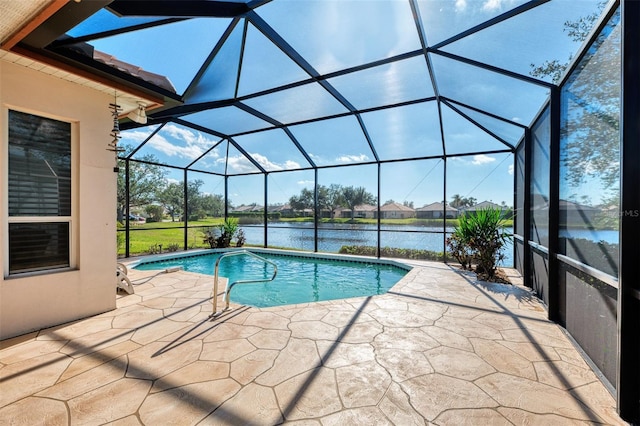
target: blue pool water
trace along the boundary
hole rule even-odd
[[[239,284],[233,287],[231,294],[231,302],[258,307],[265,307],[312,302],[362,296],[371,296],[385,293],[409,271],[397,266],[385,264],[346,261],[262,253],[257,254],[276,263],[278,270],[277,276],[274,282],[250,284]],[[273,266],[248,256],[229,256],[220,262],[219,276],[229,278],[229,283],[239,280],[252,280],[270,278],[273,274]],[[213,275],[216,261],[221,253],[215,253],[138,264],[135,269],[154,270],[180,266],[187,271]],[[218,291],[225,290],[222,285]]]

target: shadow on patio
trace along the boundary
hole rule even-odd
[[[580,423],[624,424],[615,413],[613,399],[558,326],[546,320],[543,306],[524,288],[476,282],[474,277],[438,263],[416,262],[414,269],[386,295],[263,309],[240,307],[213,321],[209,319],[212,277],[183,272],[168,274],[133,271],[137,294],[120,298],[116,311],[2,342],[1,363],[0,421],[58,424],[97,424],[119,421],[123,424],[272,424],[306,419],[311,424],[469,424]]]

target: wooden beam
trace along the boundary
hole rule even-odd
[[[26,23],[9,37],[0,47],[5,50],[10,50],[31,33],[31,32],[42,24],[57,12],[71,0],[51,0],[49,4],[43,9],[32,19]]]

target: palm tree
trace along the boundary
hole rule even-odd
[[[452,200],[450,204],[452,207],[457,208],[461,207],[464,201],[464,199],[460,194],[456,194],[452,196]]]
[[[374,195],[366,191],[366,188],[362,187],[356,187],[351,186],[343,188],[342,193],[345,205],[351,210],[351,220],[354,221],[355,207],[362,204],[375,204],[377,200]]]
[[[478,202],[476,198],[473,197],[463,198],[463,207],[471,207],[475,206]]]

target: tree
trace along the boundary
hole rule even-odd
[[[341,185],[335,184],[331,184],[329,187],[322,185],[317,186],[318,191],[317,214],[322,210],[328,210],[333,213],[334,209],[344,205],[342,197],[342,189]],[[292,196],[289,200],[289,203],[292,209],[300,211],[306,209],[313,210],[316,205],[314,191],[303,187],[300,194]]]
[[[148,216],[147,223],[157,222],[161,222],[163,217],[164,211],[163,207],[158,205],[150,204],[145,206],[145,212]]]
[[[201,180],[188,181],[187,188],[187,195],[188,199],[187,212],[187,219],[192,220],[197,219],[201,219],[207,216],[217,217],[224,215],[224,196],[217,194],[205,194],[200,191],[201,186],[205,183]],[[165,188],[158,193],[158,200],[174,221],[184,213],[184,183],[181,181],[168,183]]]
[[[463,199],[463,207],[470,207],[475,206],[478,202],[476,198],[474,197],[468,197]]]
[[[355,219],[354,218],[355,212],[355,207],[362,204],[375,204],[377,201],[376,197],[372,194],[366,191],[366,188],[362,187],[357,187],[349,186],[342,189],[342,195],[344,199],[345,204],[351,211],[351,220]]]
[[[200,196],[200,204],[202,209],[207,216],[216,217],[220,217],[224,215],[224,197],[219,194],[205,194]]]
[[[620,73],[621,67],[619,10],[613,17],[589,49],[585,57],[577,66],[563,88],[563,98],[567,105],[561,130],[562,152],[561,162],[569,185],[575,188],[592,179],[599,179],[603,188],[607,188],[609,192],[601,194],[603,203],[616,205],[619,192],[619,151]],[[569,21],[564,24],[564,30],[573,41],[580,42],[586,39],[606,3],[602,1],[596,11],[575,21]],[[564,62],[558,60],[548,61],[539,66],[532,65],[531,74],[538,77],[551,76],[557,84],[571,60]]]
[[[164,188],[167,171],[160,166],[148,163],[158,162],[158,159],[152,155],[146,155],[140,159],[146,162],[129,161],[129,207],[140,207],[150,203],[156,199],[158,193]],[[126,193],[125,170],[124,160],[120,160],[117,182],[117,220],[121,222],[124,220],[124,214],[126,207]],[[124,145],[125,153],[131,152],[132,148]]]
[[[403,201],[403,205],[407,207],[409,207],[413,209],[414,207],[414,202],[412,201],[405,201],[407,200]]]
[[[182,183],[171,182],[161,191],[158,194],[157,201],[163,206],[165,211],[171,216],[172,222],[181,215],[184,205],[184,198],[183,194],[184,190]]]
[[[456,194],[452,196],[452,200],[450,204],[453,207],[457,209],[461,209],[467,207],[471,207],[477,204],[477,199],[473,197],[463,197],[458,194]]]
[[[293,210],[301,211],[307,209],[313,209],[315,203],[314,200],[314,192],[304,187],[299,195],[290,197],[289,202],[290,205]]]
[[[200,189],[204,184],[203,180],[198,179],[187,182],[187,218],[190,220],[197,220],[202,219],[208,216],[222,216],[224,213],[224,196],[217,194],[206,194],[200,191]]]
[[[334,209],[341,207],[346,207],[352,209],[352,220],[354,214],[353,209],[356,205],[365,204],[375,204],[376,198],[362,187],[355,188],[351,186],[347,187],[337,184],[331,184],[330,186],[318,185],[318,201],[317,203],[318,215],[320,210],[329,210],[333,216]],[[304,187],[299,195],[292,196],[289,200],[290,207],[295,210],[314,209],[315,204],[315,193],[311,190]],[[352,206],[351,202],[356,202]]]
[[[452,207],[456,208],[456,209],[461,207],[463,202],[463,198],[461,195],[457,194],[456,194],[452,196],[452,200],[450,204]]]
[[[336,209],[340,207],[347,206],[346,201],[344,195],[344,189],[341,185],[337,184],[331,184],[326,190],[326,196],[323,196],[323,201],[320,208],[326,208],[331,212],[331,216],[333,219],[333,213]]]
[[[563,31],[575,42],[582,42],[587,38],[594,24],[600,16],[602,11],[607,2],[600,2],[598,5],[598,10],[586,16],[582,17],[575,21],[565,21]],[[542,77],[551,76],[554,83],[558,84],[563,76],[565,70],[571,62],[571,56],[564,62],[557,59],[551,60],[547,60],[541,65],[530,64],[531,68],[530,75],[537,77]]]
[[[187,186],[187,205],[186,220],[197,220],[206,217],[206,213],[202,207],[202,203],[200,189],[204,182],[199,179],[195,179],[197,180],[188,181]]]

